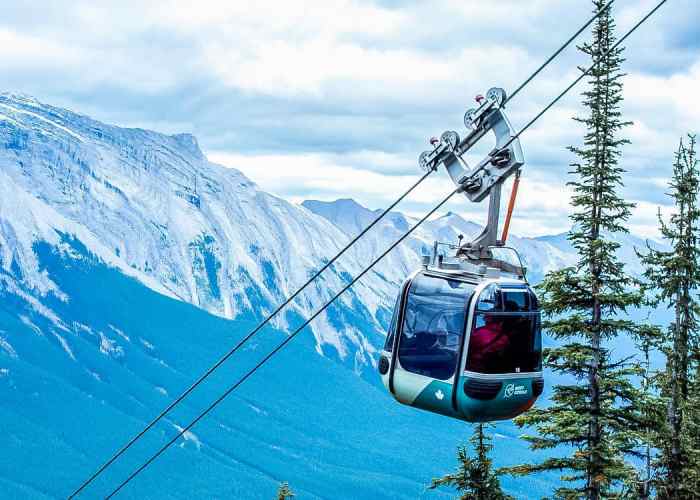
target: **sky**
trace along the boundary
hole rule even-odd
[[[291,200],[352,198],[373,209],[386,207],[421,175],[416,158],[429,147],[428,140],[448,129],[466,133],[462,120],[465,110],[474,106],[474,96],[495,85],[511,91],[592,14],[589,0],[519,0],[356,1],[341,0],[256,2],[201,0],[196,2],[125,0],[117,1],[46,0],[38,10],[34,1],[14,0],[3,6],[0,18],[0,91],[18,92],[120,126],[147,128],[170,134],[188,132],[196,136],[204,153],[213,161],[242,171],[263,189]],[[623,148],[624,196],[637,204],[628,225],[639,236],[658,237],[656,211],[670,212],[667,186],[674,152],[682,135],[700,130],[700,1],[670,0],[625,43],[623,116],[634,123],[623,133],[632,143]],[[568,229],[570,165],[575,159],[565,146],[581,143],[582,130],[571,118],[583,113],[579,86],[521,137],[526,162],[511,232],[532,237]],[[521,127],[577,76],[577,66],[586,65],[586,57],[572,46],[507,105],[513,127]],[[420,217],[453,188],[443,170],[429,180],[398,209]],[[618,33],[622,33],[654,6],[657,0],[616,0],[614,7]],[[463,198],[446,207],[478,223],[485,220],[486,204],[473,204]],[[468,159],[477,161],[492,146],[484,139]],[[587,31],[576,42],[590,37]]]

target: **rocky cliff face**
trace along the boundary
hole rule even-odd
[[[49,292],[63,293],[39,268],[33,248],[38,240],[61,246],[61,235],[71,234],[104,262],[137,279],[158,292],[189,302],[210,312],[228,318],[261,317],[290,294],[345,243],[348,237],[326,219],[264,192],[239,172],[209,163],[190,134],[168,136],[148,131],[115,127],[20,96],[2,95],[0,101],[0,266],[5,272],[5,286],[13,286],[40,297]],[[377,330],[400,273],[396,272],[387,277],[370,276],[342,300],[344,305],[366,316],[365,331]],[[310,314],[329,297],[367,260],[352,250],[289,310],[302,315]],[[315,330],[319,350],[330,344],[343,356],[366,349],[368,344],[354,332],[325,316]],[[282,316],[278,326],[287,327],[288,316]]]

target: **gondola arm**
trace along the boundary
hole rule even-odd
[[[487,92],[486,97],[480,95],[475,97],[480,107],[466,111],[464,122],[469,132],[461,141],[458,133],[453,131],[445,131],[439,140],[431,141],[435,149],[421,153],[419,163],[424,170],[436,170],[442,163],[455,184],[461,187],[466,197],[473,202],[479,202],[489,196],[489,205],[487,222],[483,230],[477,237],[461,246],[457,254],[465,256],[471,260],[485,260],[491,258],[490,247],[504,245],[504,238],[498,239],[501,186],[506,179],[520,170],[524,163],[524,157],[519,139],[503,111],[507,95],[503,89],[493,88]],[[463,156],[489,131],[493,131],[496,139],[496,146],[474,168],[470,168]],[[508,225],[512,209],[509,205]],[[502,235],[507,236],[506,228]]]

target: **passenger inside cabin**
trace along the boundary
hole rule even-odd
[[[510,371],[504,356],[509,351],[510,341],[508,334],[504,331],[503,324],[503,319],[490,314],[484,314],[477,317],[477,327],[472,332],[469,344],[468,364],[469,370],[484,373],[502,373]]]

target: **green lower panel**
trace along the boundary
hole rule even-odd
[[[537,377],[527,378],[502,379],[500,387],[492,399],[481,399],[474,394],[471,396],[466,393],[465,386],[466,382],[477,383],[494,383],[489,381],[482,381],[478,379],[462,376],[459,381],[457,395],[457,405],[462,418],[474,422],[478,422],[510,419],[522,413],[531,407],[537,398],[533,391],[533,382]]]
[[[412,406],[436,413],[455,418],[463,418],[459,413],[455,412],[452,406],[452,392],[453,388],[452,384],[437,380],[430,383],[419,395],[414,401]]]
[[[469,381],[479,383],[484,381],[462,376],[459,380],[456,397],[457,411],[453,407],[452,393],[453,385],[442,381],[432,381],[419,395],[413,402],[412,406],[436,413],[470,422],[481,422],[510,419],[522,413],[531,407],[537,398],[533,390],[533,382],[540,377],[509,379],[502,379],[500,387],[494,392],[495,396],[489,399],[480,399],[476,397],[470,397],[465,391],[465,384]],[[487,381],[492,387],[494,382]]]

